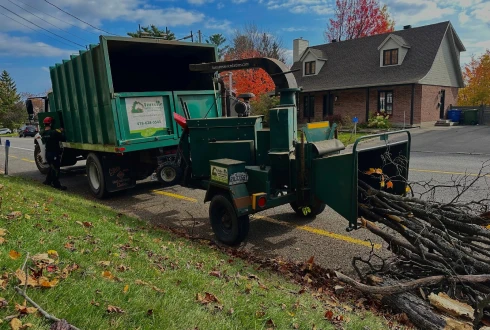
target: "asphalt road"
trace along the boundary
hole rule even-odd
[[[288,205],[286,205],[259,213],[252,218],[249,237],[242,247],[261,255],[273,257],[279,255],[292,260],[303,261],[315,255],[315,261],[325,267],[333,269],[340,269],[347,273],[352,273],[351,261],[353,257],[367,255],[371,249],[368,239],[377,244],[376,251],[385,257],[390,253],[381,248],[382,240],[363,229],[348,233],[345,230],[347,222],[330,208],[313,220],[303,220],[296,217]],[[410,180],[416,182],[431,181],[446,184],[467,174],[468,179],[474,178],[486,160],[490,159],[490,151],[488,147],[490,140],[490,127],[466,127],[435,128],[413,130],[412,151],[410,159]],[[203,204],[204,191],[184,188],[179,186],[163,189],[158,183],[147,180],[138,184],[137,188],[125,193],[120,193],[102,202],[116,209],[153,223],[187,230],[192,234],[207,238],[213,238],[208,219],[208,204]],[[38,172],[33,159],[33,138],[11,138],[9,174],[28,177],[41,181],[45,178]],[[68,193],[78,194],[88,199],[94,199],[90,194],[83,166],[76,166],[62,174],[62,183],[68,186]],[[468,199],[475,199],[487,193],[488,189],[485,178],[468,192]],[[449,201],[456,195],[452,189],[437,189],[436,198]],[[5,157],[4,148],[0,145],[0,164],[4,165]],[[417,192],[422,192],[423,188],[419,186],[413,189]],[[6,138],[1,138],[4,145]]]

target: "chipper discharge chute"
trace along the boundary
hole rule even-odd
[[[243,60],[191,65],[191,70],[207,72],[260,67],[270,74],[280,94],[280,105],[270,110],[269,128],[264,128],[264,116],[258,116],[179,120],[179,124],[185,128],[180,147],[185,169],[185,185],[206,189],[205,202],[210,202],[209,216],[213,230],[220,241],[229,244],[237,244],[247,236],[249,227],[249,215],[285,204],[290,204],[293,210],[301,216],[317,216],[328,205],[349,221],[348,230],[357,228],[358,178],[374,185],[372,181],[377,179],[364,173],[371,168],[382,168],[393,184],[389,192],[401,194],[405,192],[405,182],[408,175],[408,161],[410,146],[410,137],[407,131],[407,140],[389,141],[391,133],[368,136],[363,139],[381,137],[383,145],[371,146],[372,141],[362,144],[363,150],[359,148],[359,139],[349,151],[334,137],[335,127],[327,122],[310,123],[298,129],[295,97],[298,90],[294,77],[282,62],[265,58],[256,58]],[[399,157],[405,158],[404,166],[399,166],[395,160]]]

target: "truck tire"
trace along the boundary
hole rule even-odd
[[[250,221],[248,215],[238,217],[235,208],[229,199],[225,196],[221,194],[216,194],[211,201],[209,211],[209,216],[212,228],[218,240],[227,245],[236,245],[243,241],[248,235]]]
[[[107,197],[108,193],[105,187],[105,181],[103,169],[101,162],[98,156],[94,153],[90,153],[87,157],[86,162],[86,172],[89,185],[91,191],[93,195],[97,198],[101,199]]]
[[[40,146],[36,143],[35,145],[34,154],[34,159],[37,167],[41,174],[42,174],[46,175],[49,171],[49,166],[48,164],[44,164],[43,161],[41,154],[41,150]]]
[[[162,183],[166,186],[172,186],[179,183],[181,181],[182,177],[182,170],[177,164],[173,163],[165,163],[167,164],[163,164],[157,169],[156,174],[158,181]]]
[[[295,211],[296,214],[302,218],[311,218],[315,217],[324,211],[326,207],[326,203],[317,202],[312,205],[307,205],[307,207],[309,207],[311,212],[305,215],[300,208],[297,203],[298,202],[291,202],[290,204],[291,208]]]

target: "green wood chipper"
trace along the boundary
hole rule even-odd
[[[382,138],[382,146],[368,147],[360,151],[358,139],[351,150],[347,151],[344,145],[334,137],[335,127],[327,122],[308,123],[298,131],[296,95],[299,90],[293,75],[282,62],[266,58],[250,59],[190,65],[191,71],[214,74],[220,71],[241,69],[262,68],[271,76],[280,95],[280,105],[269,110],[268,128],[264,128],[264,116],[251,116],[189,119],[174,113],[176,121],[184,130],[179,147],[179,155],[184,172],[182,185],[206,190],[204,202],[210,202],[209,217],[214,232],[218,240],[230,245],[239,243],[246,238],[249,230],[249,215],[288,203],[299,216],[311,217],[320,214],[327,205],[349,221],[348,230],[357,229],[358,178],[373,183],[377,178],[364,173],[370,168],[383,168],[383,172],[390,177],[393,184],[389,192],[400,194],[405,193],[410,145],[410,135],[407,131],[407,140],[389,141],[390,133],[374,135],[362,138]],[[399,166],[394,162],[386,161],[399,156],[404,157],[406,161],[405,166]],[[245,109],[248,104],[239,104],[238,108]]]

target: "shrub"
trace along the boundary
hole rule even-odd
[[[391,127],[391,123],[389,121],[389,115],[385,114],[386,113],[376,112],[378,113],[373,113],[370,117],[368,121],[368,127],[373,128],[389,128]]]
[[[275,96],[270,96],[266,93],[261,95],[260,95],[255,98],[251,100],[251,115],[264,115],[265,126],[268,126],[269,118],[269,109],[276,107],[279,103],[279,97]]]

